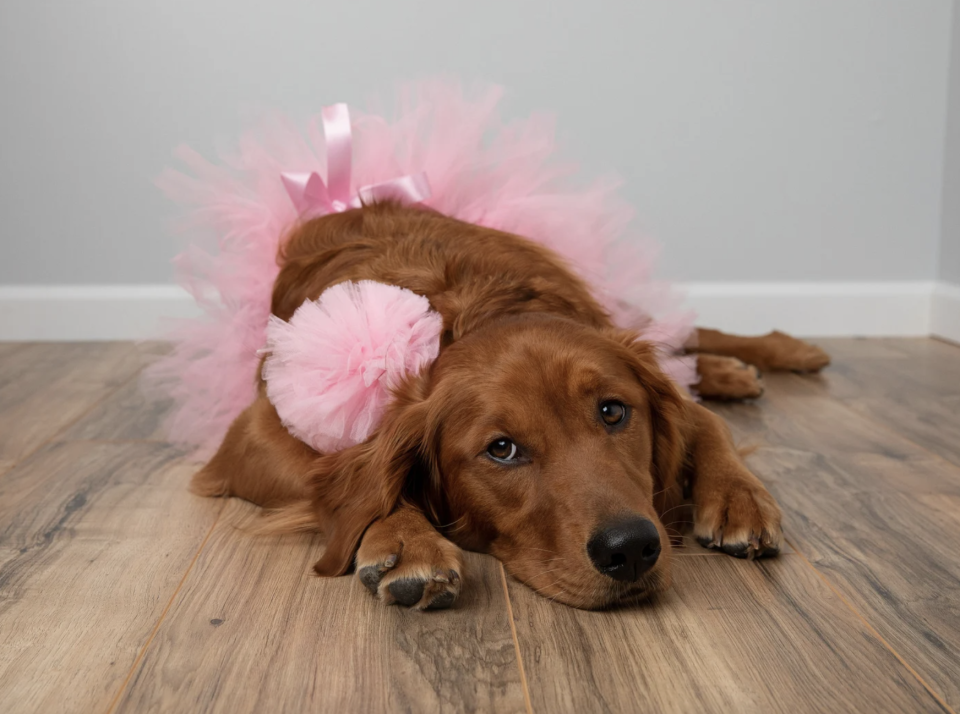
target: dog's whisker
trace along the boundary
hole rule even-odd
[[[660,515],[661,520],[669,513],[679,509],[686,508],[690,507],[690,504],[682,503],[668,509],[661,514]]]
[[[534,578],[538,578],[550,573],[556,572],[564,570],[563,568],[555,568],[549,570],[543,571],[534,576]]]
[[[555,600],[558,595],[568,592],[561,586],[559,586],[560,578],[547,585],[539,588],[534,588],[534,592],[547,598],[551,600]],[[546,595],[545,592],[548,588],[558,587],[560,592],[554,595]]]
[[[444,529],[449,528],[455,524],[459,523],[467,518],[466,513],[460,517],[446,524],[440,524],[436,526],[439,529]]]

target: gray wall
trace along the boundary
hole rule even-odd
[[[129,0],[8,1],[0,4],[0,131],[4,137],[0,167],[0,283],[147,283],[168,281],[173,244],[166,227],[175,211],[150,183],[182,140],[209,154],[217,136],[232,136],[238,128],[238,109],[250,102],[303,116],[334,100],[357,102],[398,80],[443,71],[501,82],[511,89],[509,111],[553,110],[572,154],[592,170],[619,170],[646,230],[666,243],[663,273],[687,280],[930,280],[937,274],[950,20],[950,0],[715,0],[600,2],[577,0],[364,2],[181,0],[148,3]],[[946,213],[946,224],[957,226],[956,207]],[[959,142],[955,112],[951,146]]]
[[[960,0],[954,0],[952,42],[949,76],[949,101],[945,148],[945,165],[943,185],[943,199],[942,229],[939,262],[939,278],[944,281],[960,284]]]

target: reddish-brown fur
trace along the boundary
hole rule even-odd
[[[659,369],[651,346],[616,328],[582,281],[553,253],[525,239],[416,209],[384,204],[321,217],[303,224],[285,240],[272,301],[273,314],[288,320],[298,306],[340,281],[369,279],[404,287],[427,297],[444,319],[441,354],[431,368],[401,385],[378,430],[367,442],[332,454],[318,454],[286,432],[261,386],[257,400],[235,421],[214,459],[193,479],[198,494],[238,496],[274,510],[267,527],[276,529],[315,528],[327,533],[327,546],[315,569],[322,575],[343,575],[355,562],[362,581],[385,600],[421,607],[450,605],[461,587],[460,547],[494,554],[514,576],[548,596],[579,607],[599,607],[661,590],[670,583],[669,516],[680,516],[685,489],[692,498],[695,533],[701,542],[744,555],[774,554],[780,545],[780,512],[772,498],[743,464],[719,418],[681,395]],[[660,531],[663,552],[655,567],[636,583],[619,583],[596,570],[587,557],[586,542],[600,525],[628,513],[648,517]],[[505,467],[486,457],[485,446],[504,435],[523,445],[526,461]],[[597,421],[597,403],[614,397],[630,407],[629,417],[614,430]]]

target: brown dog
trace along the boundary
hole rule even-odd
[[[359,579],[385,602],[422,608],[450,606],[461,589],[461,548],[494,554],[516,578],[547,596],[578,607],[598,608],[666,589],[670,581],[670,520],[679,520],[685,498],[693,504],[694,534],[701,543],[742,558],[776,554],[781,544],[780,509],[757,478],[744,466],[720,418],[681,394],[659,369],[651,346],[616,328],[584,284],[551,252],[527,240],[422,210],[382,204],[316,218],[298,227],[284,243],[272,303],[273,314],[287,320],[304,301],[343,281],[373,280],[406,288],[427,297],[445,321],[440,355],[431,368],[401,385],[378,430],[367,442],[335,453],[321,455],[288,434],[260,384],[259,397],[232,425],[215,457],[194,478],[193,489],[202,495],[240,497],[275,511],[270,523],[277,529],[318,529],[326,533],[328,546],[315,568],[320,575],[341,575],[355,564]],[[756,396],[760,375],[735,358],[745,356],[762,368],[815,369],[828,361],[824,353],[778,333],[762,338],[737,338],[702,330],[698,349],[724,356],[701,358],[704,394],[725,397]]]

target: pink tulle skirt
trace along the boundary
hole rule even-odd
[[[551,117],[538,116],[507,122],[497,113],[502,90],[487,86],[470,93],[454,82],[434,81],[405,86],[399,92],[395,120],[351,108],[353,135],[353,189],[425,171],[433,193],[426,205],[448,216],[524,236],[555,250],[587,281],[618,326],[639,329],[645,338],[662,346],[662,366],[679,385],[688,387],[696,382],[695,361],[677,355],[693,330],[693,316],[671,285],[652,278],[657,245],[628,231],[633,211],[616,193],[617,183],[606,179],[584,186],[574,181],[575,167],[558,159]],[[164,171],[157,183],[173,200],[194,208],[186,223],[192,242],[175,260],[178,281],[197,300],[204,317],[175,324],[167,339],[174,341],[173,351],[148,368],[147,386],[173,398],[175,405],[168,425],[170,440],[194,449],[199,457],[213,453],[233,419],[254,400],[258,352],[265,344],[279,240],[299,218],[280,178],[281,172],[326,172],[325,144],[318,117],[302,128],[277,115],[241,136],[235,149],[213,164],[184,146],[176,153],[190,172]]]

